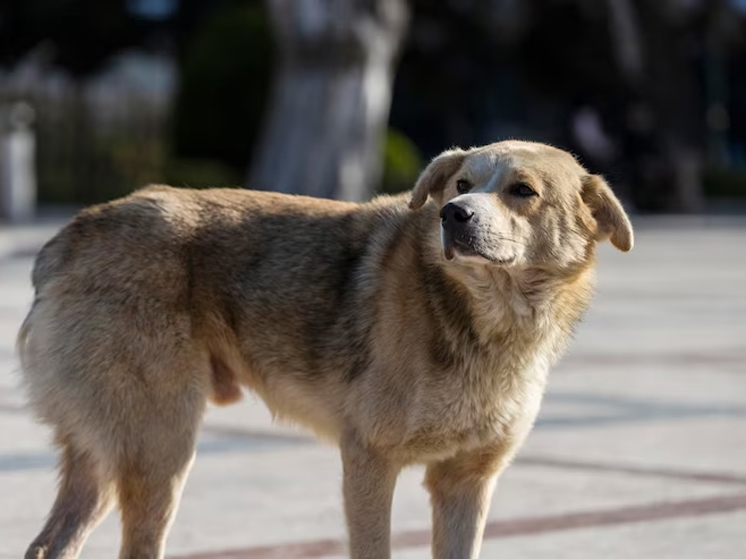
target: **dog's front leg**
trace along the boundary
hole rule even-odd
[[[349,536],[351,559],[390,559],[390,519],[392,498],[399,469],[390,459],[377,449],[373,448],[362,441],[354,434],[349,434],[342,439],[341,449],[344,472],[344,500]]]
[[[477,559],[480,551],[486,518],[497,475],[500,469],[502,454],[498,449],[460,454],[444,461],[428,465],[425,480],[425,484],[431,495],[433,522],[433,559]]]

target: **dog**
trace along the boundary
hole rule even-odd
[[[343,493],[352,559],[390,558],[390,511],[396,476],[405,465],[424,464],[433,513],[433,558],[477,559],[495,480],[519,450],[537,415],[551,365],[559,359],[593,294],[596,245],[606,239],[623,252],[633,248],[633,231],[626,213],[604,179],[585,170],[570,153],[542,144],[508,140],[478,148],[445,150],[424,169],[410,194],[381,197],[359,204],[237,189],[188,190],[154,185],[122,199],[83,210],[40,250],[32,274],[36,297],[18,337],[18,350],[30,403],[40,420],[52,426],[61,457],[59,491],[46,525],[27,551],[26,559],[76,558],[89,534],[117,502],[123,530],[120,559],[159,559],[194,456],[198,427],[208,400],[222,405],[238,401],[245,387],[260,395],[275,417],[296,422],[340,446],[343,469]]]

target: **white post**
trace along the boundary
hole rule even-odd
[[[35,112],[29,104],[20,102],[0,112],[0,183],[0,217],[12,221],[20,221],[30,219],[35,214],[36,202],[35,138],[32,126]]]

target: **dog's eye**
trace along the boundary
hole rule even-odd
[[[512,195],[524,198],[528,198],[537,195],[536,191],[529,186],[528,184],[524,183],[516,183],[510,187],[509,192]]]
[[[466,180],[464,179],[460,179],[456,181],[457,192],[460,194],[464,194],[468,192],[471,188],[471,184]]]

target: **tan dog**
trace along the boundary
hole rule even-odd
[[[37,297],[19,335],[19,351],[32,405],[43,421],[53,426],[62,454],[60,490],[46,525],[25,556],[30,559],[76,558],[89,534],[117,501],[122,515],[123,537],[120,559],[159,559],[194,454],[197,430],[207,399],[227,404],[240,398],[242,385],[258,393],[275,415],[304,425],[339,444],[344,466],[344,497],[353,559],[389,558],[390,508],[396,477],[403,466],[424,462],[433,509],[433,554],[436,559],[477,558],[495,476],[506,467],[528,433],[538,411],[550,365],[558,359],[592,295],[595,245],[606,237],[623,252],[633,247],[632,228],[621,206],[602,178],[588,174],[569,154],[549,146],[513,141],[440,154],[423,172],[410,197],[382,197],[362,205],[242,190],[195,191],[156,186],[82,212],[41,250],[32,275]]]

